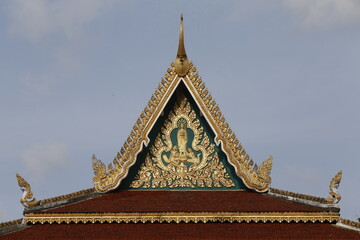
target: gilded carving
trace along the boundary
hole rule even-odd
[[[215,152],[214,145],[210,142],[209,137],[200,124],[200,121],[196,118],[196,114],[185,97],[183,95],[175,105],[174,110],[170,112],[169,116],[161,130],[161,132],[156,138],[153,145],[150,149],[150,154],[148,154],[136,178],[130,186],[134,188],[155,188],[159,187],[162,188],[167,187],[171,188],[182,187],[192,188],[199,187],[233,187],[235,185],[227,173],[222,162],[219,161],[218,154]]]
[[[329,194],[332,196],[326,198],[327,202],[331,204],[336,204],[340,201],[341,197],[341,196],[337,191],[338,188],[341,181],[342,176],[342,172],[341,169],[331,181],[330,184],[330,189]]]
[[[34,198],[33,197],[33,193],[32,193],[30,184],[23,178],[18,174],[16,174],[18,184],[20,188],[23,193],[22,197],[20,201],[25,208],[36,206],[40,204],[40,202]]]

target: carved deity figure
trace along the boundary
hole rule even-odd
[[[187,155],[186,146],[188,141],[187,132],[185,128],[185,124],[184,122],[180,122],[180,124],[179,129],[177,134],[178,148],[180,156],[179,156],[180,158],[185,160],[187,158],[186,155]]]
[[[173,163],[177,164],[181,163],[185,163],[185,162],[197,164],[200,162],[200,155],[199,153],[196,157],[191,148],[187,149],[188,137],[187,130],[185,122],[181,121],[180,122],[178,126],[177,139],[177,145],[173,146],[170,152],[170,158],[165,155],[163,157],[165,162],[169,163]]]

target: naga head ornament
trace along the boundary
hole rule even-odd
[[[327,197],[326,199],[329,204],[336,204],[341,200],[341,196],[337,191],[338,188],[341,181],[342,175],[342,171],[340,170],[332,179],[330,183],[330,189],[329,193],[331,196],[332,197]]]
[[[36,206],[40,204],[40,202],[34,198],[33,197],[33,193],[32,193],[30,184],[22,177],[18,174],[16,174],[17,179],[19,187],[23,193],[22,197],[20,201],[25,208]]]

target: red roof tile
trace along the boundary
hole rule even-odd
[[[55,213],[67,213],[105,212],[160,212],[164,211],[173,212],[226,212],[230,211],[247,212],[299,211],[303,211],[307,212],[314,211],[325,211],[322,209],[308,206],[284,200],[264,194],[246,191],[119,191],[105,194],[99,197],[72,204],[67,205],[45,211]]]

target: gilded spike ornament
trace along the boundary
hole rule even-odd
[[[179,39],[179,44],[178,49],[177,56],[174,63],[175,71],[179,76],[185,76],[188,72],[190,67],[190,63],[187,57],[185,49],[184,40],[183,20],[183,15],[181,14],[180,32]]]
[[[327,197],[326,199],[329,204],[336,204],[341,200],[341,196],[337,191],[338,188],[341,181],[342,175],[342,171],[340,170],[332,179],[330,183],[330,189],[329,193],[331,196],[332,197]]]
[[[16,174],[18,184],[20,188],[23,193],[22,197],[20,201],[25,208],[36,206],[40,204],[40,202],[34,198],[33,197],[33,193],[32,193],[30,184],[23,178],[18,174]]]

